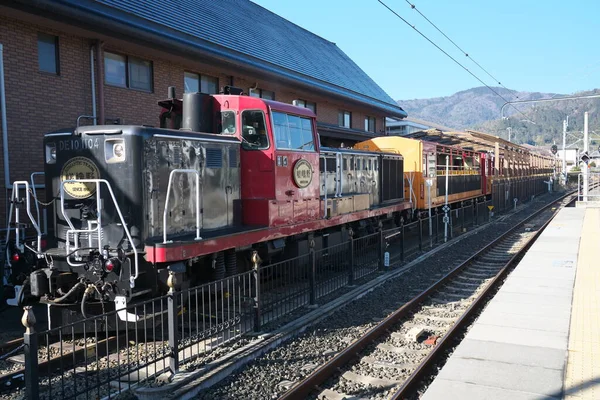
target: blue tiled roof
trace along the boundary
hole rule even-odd
[[[227,51],[219,55],[223,60],[252,62],[273,72],[278,72],[308,84],[321,84],[333,92],[387,111],[398,116],[407,116],[404,112],[388,94],[381,88],[343,52],[334,44],[247,0],[59,0],[58,2],[95,16],[109,17],[114,21],[128,24],[142,30],[149,30],[187,40],[195,46],[216,52]]]

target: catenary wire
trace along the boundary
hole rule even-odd
[[[391,12],[397,17],[412,28],[420,35],[434,46],[457,64],[471,75],[477,80],[491,91],[496,95],[502,99],[507,103],[511,103],[507,99],[487,84],[481,79],[461,63],[444,50],[420,31],[414,26],[392,9],[385,3],[381,0],[376,0]],[[511,104],[509,105],[513,108],[519,113],[526,117],[528,116]]]
[[[414,10],[420,15],[439,32],[447,39],[460,51],[475,64],[491,78],[495,81],[501,86],[508,91],[511,91],[499,81],[500,80],[495,77],[481,65],[455,42],[447,35],[435,24],[428,18],[412,3],[408,0],[404,0],[410,5],[410,7]],[[518,99],[520,97],[514,96]]]

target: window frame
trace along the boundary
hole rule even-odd
[[[241,146],[243,150],[252,151],[265,151],[271,149],[272,144],[268,132],[268,127],[267,122],[268,120],[265,114],[271,114],[266,112],[262,109],[246,109],[240,112],[240,138],[244,138],[243,137],[244,133],[243,124],[244,120],[243,117],[245,112],[255,112],[257,111],[262,113],[265,127],[265,135],[267,139],[267,147],[259,148],[247,147],[246,141],[245,139],[241,139]]]
[[[283,111],[270,110],[270,121],[273,133],[274,145],[276,150],[288,151],[305,152],[316,152],[315,138],[314,131],[315,128],[313,118],[295,114],[291,114]],[[310,133],[312,141],[312,149],[300,149],[285,147],[280,148],[277,143],[277,139],[276,126],[274,119],[275,113],[283,114],[287,117],[291,116],[300,118],[300,120],[304,119],[309,120],[311,127]],[[289,128],[289,120],[288,122],[288,130]],[[291,135],[290,137],[290,143],[291,141]]]
[[[297,99],[294,101],[305,103],[302,105],[297,105],[310,110],[316,115],[317,113],[317,104],[316,102],[312,102],[305,99]],[[311,105],[313,105],[313,109],[312,109],[308,107],[309,103]]]
[[[188,70],[184,70],[184,93],[189,93],[187,92],[185,86],[185,82],[186,74],[194,75],[197,77],[198,83],[198,92],[208,94],[218,94],[219,92],[219,78],[211,75],[194,72]],[[210,78],[216,80],[215,91],[214,93],[203,92],[202,89],[202,78]]]
[[[347,110],[339,110],[338,115],[338,126],[348,129],[352,129],[352,112]],[[345,124],[345,118],[347,113],[349,121],[349,123],[347,127]]]
[[[104,80],[104,84],[110,86],[144,92],[147,93],[154,93],[154,70],[153,61],[151,60],[125,54],[119,52],[111,51],[104,51],[103,54]],[[106,55],[109,54],[122,57],[125,59],[125,85],[122,85],[110,82],[107,81],[106,70]],[[149,72],[150,80],[150,89],[135,87],[131,87],[131,67],[130,69],[131,61],[129,60],[134,60],[143,63],[148,63]]]
[[[37,42],[38,64],[38,72],[40,72],[53,75],[60,76],[60,59],[59,40],[59,36],[39,31],[37,33]],[[40,61],[40,53],[39,49],[41,40],[44,35],[47,38],[54,38],[54,65],[55,71],[49,71],[42,69]],[[49,43],[48,41],[43,43]]]
[[[371,116],[365,115],[365,121],[364,119],[365,125],[365,131],[368,132],[372,133],[376,133],[376,118]],[[372,130],[370,129],[371,123],[372,121]]]
[[[272,93],[272,98],[268,98],[265,100],[270,100],[275,101],[275,92],[273,91],[268,90],[260,88],[250,88],[248,94],[251,97],[266,99],[263,97],[263,93],[266,92]],[[252,94],[253,92],[258,93],[258,96],[253,96]]]

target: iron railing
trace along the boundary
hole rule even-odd
[[[427,218],[396,227],[355,232],[349,231],[346,239],[324,248],[310,239],[307,252],[291,259],[263,265],[256,251],[252,258],[253,270],[191,288],[181,288],[183,282],[176,282],[176,275],[169,271],[169,294],[127,307],[130,316],[125,323],[114,311],[104,312],[101,306],[98,314],[51,330],[36,331],[32,308],[26,307],[25,325],[27,330],[24,336],[25,364],[23,371],[27,399],[52,399],[101,398],[128,390],[143,382],[154,379],[165,372],[177,373],[192,363],[196,366],[208,363],[212,351],[252,331],[257,332],[268,328],[268,324],[305,306],[317,304],[320,299],[378,273],[400,266],[410,256],[423,252],[444,241],[443,212],[431,215],[431,228]],[[447,236],[457,235],[490,221],[490,206],[501,208],[505,195],[497,195],[491,201],[474,203],[448,212],[452,223]],[[0,375],[0,387],[8,378]]]

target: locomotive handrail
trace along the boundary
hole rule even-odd
[[[6,243],[8,244],[10,237],[10,220],[11,222],[15,203],[20,201],[19,194],[19,187],[24,185],[25,191],[26,211],[29,218],[37,233],[37,245],[36,247],[38,255],[41,253],[41,231],[36,220],[31,213],[31,209],[29,185],[28,181],[15,181],[13,184],[13,190],[11,198],[8,221],[9,226],[8,226],[6,238]],[[22,250],[20,243],[20,214],[17,209],[15,216],[16,247]],[[7,256],[8,259],[8,252],[6,252]]]
[[[36,186],[34,181],[36,176],[38,175],[45,176],[45,172],[34,172],[30,174],[31,186],[33,192],[33,196],[35,200],[37,219],[41,224],[40,213],[39,204],[37,196]],[[44,230],[44,234],[47,234],[47,227],[46,220],[45,218]]]
[[[134,256],[135,272],[134,276],[130,276],[130,287],[135,288],[135,281],[139,275],[139,269],[138,252],[116,199],[110,183],[104,179],[73,179],[62,181],[60,186],[61,212],[65,220],[71,229],[67,231],[66,244],[66,254],[70,255],[70,248],[69,233],[74,233],[75,245],[75,250],[78,250],[78,238],[76,233],[83,233],[97,231],[98,235],[98,250],[102,255],[102,214],[101,191],[101,183],[106,184],[108,190],[128,240],[133,250]],[[96,186],[96,205],[98,217],[97,218],[97,229],[77,230],[65,213],[65,204],[64,185],[67,183],[94,183]],[[66,261],[69,262],[69,256]]]
[[[175,174],[184,174],[192,173],[196,175],[196,236],[195,240],[201,240],[200,232],[201,226],[201,218],[200,214],[201,208],[200,203],[201,199],[200,192],[200,175],[198,171],[194,169],[175,169],[170,172],[169,178],[163,215],[163,243],[168,243],[167,238],[167,216],[169,201],[172,185],[173,178]]]

